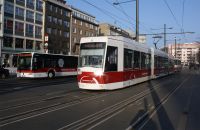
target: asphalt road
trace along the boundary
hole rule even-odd
[[[12,79],[0,80],[1,91],[0,100],[0,126],[1,130],[72,130],[77,129],[84,130],[88,129],[99,130],[122,130],[126,129],[129,130],[133,129],[148,130],[199,130],[200,126],[199,122],[200,114],[199,110],[200,106],[200,71],[193,71],[184,70],[183,72],[136,85],[123,89],[112,91],[88,91],[79,89],[75,77],[70,77],[58,78],[53,80],[43,79],[37,79],[33,80],[27,79]]]

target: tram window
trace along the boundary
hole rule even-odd
[[[156,56],[154,56],[154,67],[157,68],[158,66],[158,57]]]
[[[145,65],[146,58],[146,54],[142,52],[141,55],[141,68],[144,69],[146,68],[146,63]]]
[[[136,51],[134,51],[134,68],[136,68],[140,69],[140,52]]]
[[[149,69],[151,68],[151,55],[150,54],[146,54],[146,61],[145,59],[146,68]]]
[[[108,46],[107,49],[106,60],[105,67],[105,71],[117,71],[117,65],[118,51],[117,47]]]
[[[129,69],[127,68],[132,68],[132,64],[133,60],[132,62],[133,56],[133,51],[128,49],[124,49],[124,68]]]

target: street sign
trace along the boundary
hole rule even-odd
[[[45,34],[45,42],[48,42],[48,36],[49,35]]]

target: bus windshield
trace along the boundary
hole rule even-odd
[[[18,61],[18,70],[30,70],[31,68],[31,56],[19,56]]]
[[[85,43],[81,44],[80,50],[79,67],[89,67],[102,68],[103,64],[103,60],[105,51],[105,43],[99,42],[95,42],[91,43]]]

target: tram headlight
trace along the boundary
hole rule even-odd
[[[98,70],[94,72],[95,76],[102,76],[103,75],[103,71],[102,70]]]
[[[78,69],[77,72],[80,76],[82,73],[81,69]]]

